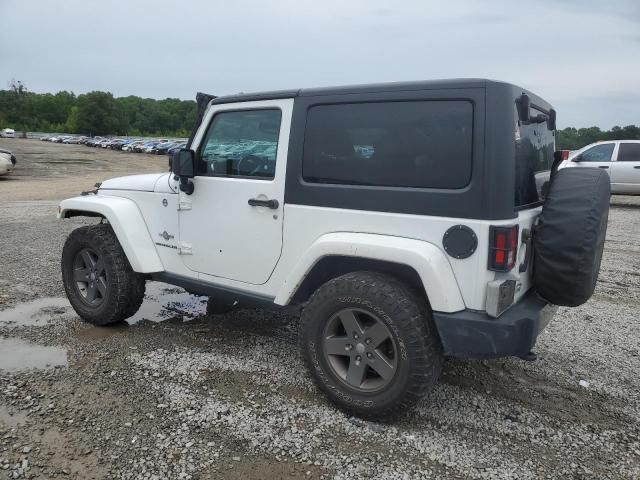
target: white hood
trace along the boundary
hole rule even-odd
[[[101,183],[100,190],[118,190],[141,191],[153,192],[156,184],[160,178],[165,177],[167,173],[157,173],[155,174],[145,174],[120,177],[107,180]]]

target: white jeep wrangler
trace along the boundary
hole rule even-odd
[[[71,303],[82,319],[100,326],[120,321],[134,314],[142,303],[147,279],[169,283],[209,297],[209,311],[218,314],[238,306],[301,306],[299,345],[317,385],[339,406],[361,416],[386,417],[406,410],[431,388],[439,375],[443,356],[482,358],[528,355],[558,305],[579,305],[592,295],[599,269],[607,223],[609,184],[606,173],[593,169],[554,170],[555,110],[542,99],[514,85],[486,80],[434,81],[286,91],[218,97],[198,94],[199,120],[187,148],[173,156],[170,173],[132,176],[105,181],[93,192],[61,202],[58,217],[100,216],[100,224],[75,229],[68,237],[62,255],[62,280]]]

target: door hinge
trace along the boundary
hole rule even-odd
[[[192,208],[192,203],[191,199],[187,198],[186,196],[180,195],[179,203],[178,206],[178,210],[191,210]]]
[[[184,243],[181,243],[178,249],[178,253],[181,255],[191,255],[192,253],[192,246],[188,244]]]

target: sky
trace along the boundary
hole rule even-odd
[[[138,95],[144,97],[194,99],[197,90],[217,95],[278,89],[445,78],[488,78],[510,82],[535,92],[557,108],[559,128],[597,126],[606,130],[616,125],[640,124],[640,0],[392,0],[224,0],[126,0],[97,1],[93,0],[0,0],[0,88],[7,88],[10,79],[20,80],[33,92],[73,91],[78,94],[94,90],[110,91],[116,96]]]

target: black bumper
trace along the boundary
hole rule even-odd
[[[493,358],[509,356],[524,356],[532,350],[536,342],[538,334],[544,329],[551,319],[557,308],[536,295],[534,291],[529,291],[524,298],[497,318],[490,317],[485,313],[467,310],[454,313],[444,313],[434,312],[433,316],[443,347],[445,355],[462,358]]]

